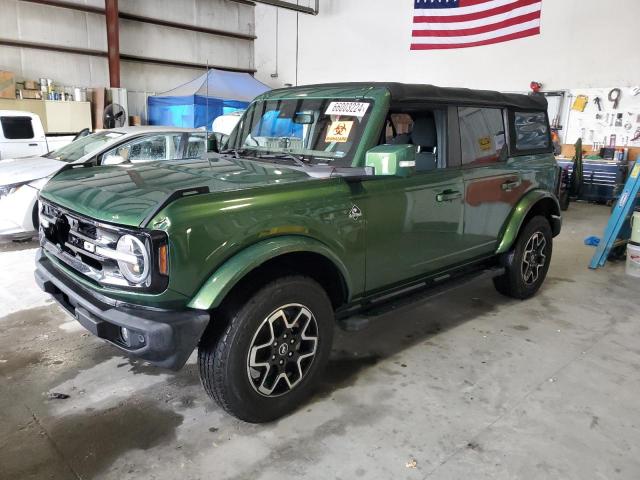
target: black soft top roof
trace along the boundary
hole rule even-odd
[[[293,88],[356,88],[379,87],[388,89],[394,102],[424,101],[442,103],[467,104],[481,106],[494,106],[509,107],[527,110],[547,110],[547,99],[542,95],[530,95],[503,93],[497,91],[442,87],[425,84],[409,84],[390,82],[358,82],[356,83],[338,83],[307,85]]]

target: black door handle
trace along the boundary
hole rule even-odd
[[[510,191],[514,189],[519,187],[521,184],[521,180],[517,179],[519,180],[511,180],[506,182],[501,185],[502,190],[506,191]]]
[[[436,201],[439,202],[447,202],[462,198],[462,193],[458,191],[450,190],[446,190],[437,194],[436,195]]]

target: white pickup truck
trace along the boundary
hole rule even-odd
[[[40,117],[36,114],[24,111],[8,110],[0,110],[0,159],[40,156],[51,151],[56,150],[74,141],[75,135],[55,136],[46,136]]]

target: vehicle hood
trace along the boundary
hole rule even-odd
[[[168,161],[129,165],[90,167],[80,167],[62,171],[48,182],[41,192],[42,197],[78,213],[100,221],[138,227],[178,190],[207,187],[211,193],[236,191],[259,187],[314,180],[306,173],[280,165],[273,165],[215,155],[208,158],[190,161]]]
[[[42,157],[27,157],[25,158],[0,160],[0,186],[21,183],[25,183],[52,175],[66,165],[66,163],[53,159]]]

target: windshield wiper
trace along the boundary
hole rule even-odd
[[[262,159],[272,159],[276,160],[279,159],[283,159],[292,160],[297,166],[306,167],[310,165],[310,161],[301,155],[296,155],[289,153],[282,153],[258,155],[257,154],[257,158]]]

